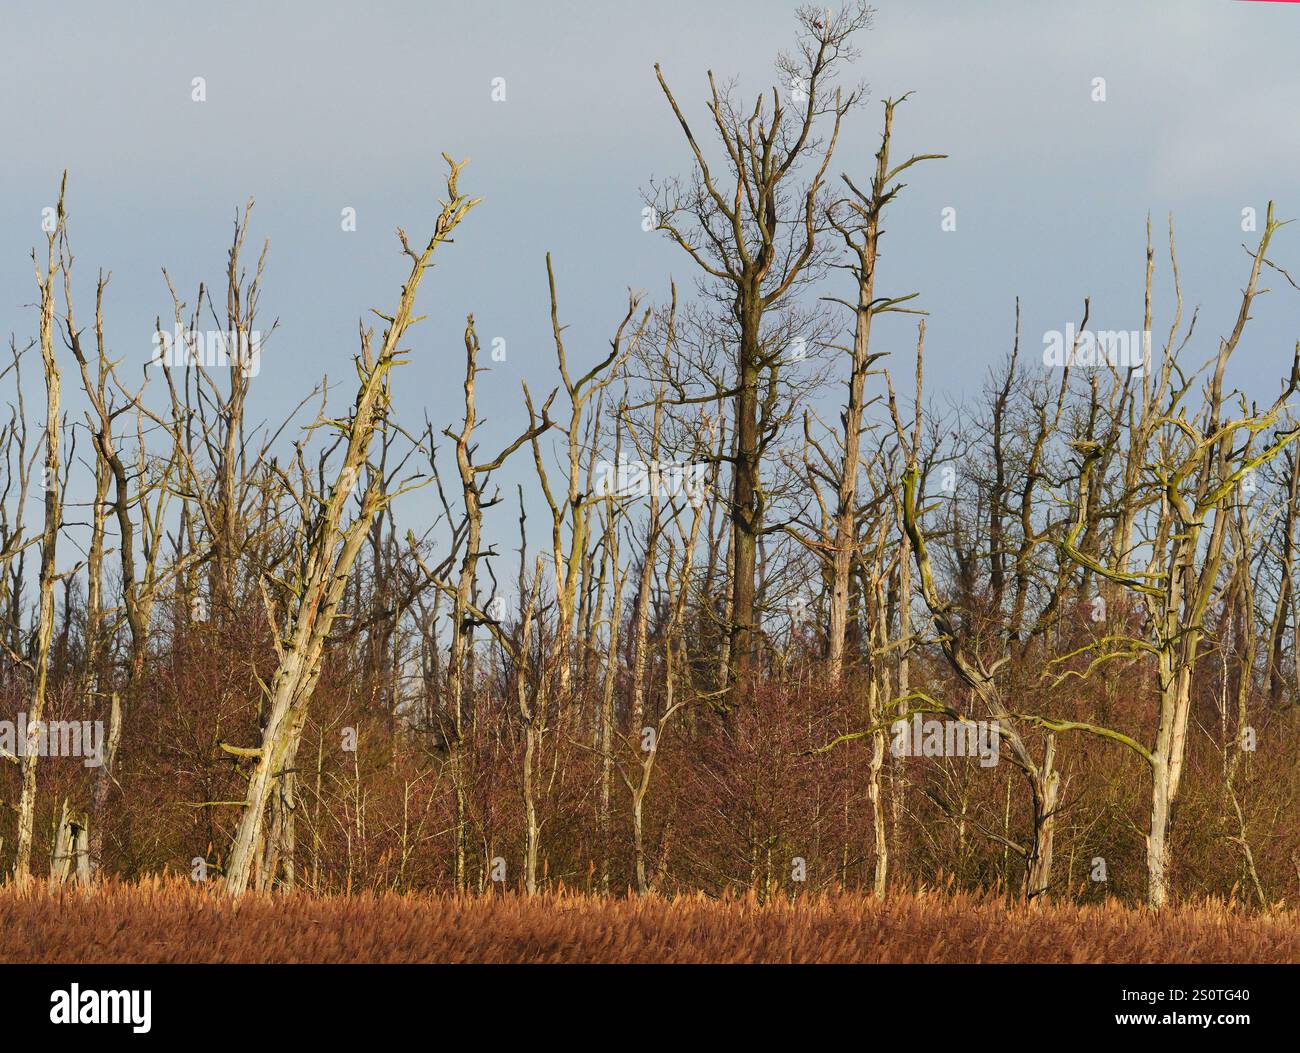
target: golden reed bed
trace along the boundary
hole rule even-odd
[[[1032,911],[973,896],[935,892],[897,895],[883,902],[848,894],[759,903],[752,898],[601,898],[581,894],[469,897],[432,894],[335,897],[247,895],[237,903],[189,885],[157,881],[135,885],[113,884],[91,892],[0,888],[0,962],[245,962],[428,962],[911,963],[1300,962],[1300,914],[1288,911],[1261,917],[1215,903],[1175,907],[1157,917],[1138,907],[1050,905]]]

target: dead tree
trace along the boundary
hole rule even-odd
[[[22,630],[27,547],[34,542],[26,537],[24,517],[36,460],[40,453],[39,447],[28,456],[28,423],[26,415],[21,368],[22,356],[34,346],[34,341],[19,350],[12,336],[10,341],[11,363],[0,376],[13,372],[15,395],[8,422],[0,430],[0,445],[4,452],[5,483],[0,496],[0,647],[6,652],[5,679],[26,673],[26,660],[22,653]],[[17,498],[11,516],[9,501],[11,494]],[[18,756],[6,753],[6,758],[17,764]]]
[[[267,721],[260,746],[251,751],[256,758],[225,873],[225,889],[236,896],[246,890],[262,847],[266,808],[274,783],[292,767],[307,715],[311,695],[320,674],[324,650],[348,576],[375,514],[392,495],[381,495],[373,472],[359,498],[359,510],[349,523],[342,525],[345,508],[365,465],[372,438],[388,414],[392,369],[400,363],[401,343],[412,322],[416,295],[431,257],[478,202],[460,193],[456,182],[465,162],[455,162],[445,155],[448,165],[447,196],[429,241],[422,251],[413,250],[403,232],[398,232],[411,267],[393,316],[382,316],[388,324],[377,353],[371,350],[372,331],[363,331],[361,353],[356,359],[360,382],[351,415],[338,423],[347,450],[329,492],[310,495],[315,504],[306,548],[289,588],[294,601],[283,636],[278,642],[279,665],[267,691]]]
[[[621,511],[614,502],[609,502],[605,511],[602,556],[604,572],[612,581],[605,639],[605,660],[596,730],[596,747],[600,755],[600,770],[597,812],[597,839],[601,858],[599,878],[602,893],[609,892],[610,876],[610,835],[612,779],[614,768],[613,742],[615,714],[615,698],[619,668],[619,655],[624,589],[629,573],[620,564],[620,549]],[[613,454],[616,464],[622,452],[623,425],[621,412],[616,420]]]
[[[785,347],[774,348],[764,335],[764,320],[799,283],[818,270],[821,226],[819,199],[844,114],[860,99],[861,90],[829,93],[838,66],[855,58],[851,38],[870,23],[870,9],[861,3],[832,15],[810,8],[800,10],[799,56],[783,58],[779,67],[789,78],[792,101],[788,111],[778,88],[772,88],[770,111],[762,95],[748,113],[738,108],[730,93],[718,88],[711,71],[709,112],[726,158],[723,170],[734,185],[728,187],[709,162],[657,64],[655,73],[691,150],[695,177],[689,190],[671,184],[652,197],[658,228],[667,234],[717,287],[735,331],[732,387],[700,396],[695,402],[713,402],[721,395],[731,400],[734,419],[731,492],[731,580],[729,642],[731,675],[738,680],[747,673],[760,627],[756,601],[757,547],[764,530],[764,500],[759,476],[764,443],[760,428],[761,377],[779,370]],[[800,187],[795,185],[804,162],[813,162],[814,172]],[[824,118],[832,124],[824,144],[817,137]]]
[[[16,848],[15,880],[23,884],[31,878],[31,861],[36,803],[38,748],[36,737],[46,706],[50,653],[55,614],[54,591],[60,576],[56,568],[57,545],[62,519],[59,440],[60,420],[61,371],[56,358],[54,340],[56,278],[63,264],[59,250],[66,220],[64,204],[67,178],[65,171],[59,194],[55,228],[47,233],[46,263],[43,270],[33,249],[32,258],[40,294],[38,338],[46,387],[45,452],[42,479],[44,494],[44,519],[38,587],[37,621],[27,664],[33,679],[27,706],[29,736],[21,763],[22,779]]]
[[[1217,355],[1209,362],[1201,407],[1189,418],[1187,404],[1197,375],[1187,378],[1176,364],[1177,352],[1168,353],[1139,428],[1129,430],[1129,442],[1139,444],[1129,457],[1143,466],[1144,481],[1136,488],[1124,488],[1120,498],[1128,518],[1154,516],[1154,534],[1146,541],[1151,558],[1145,570],[1130,569],[1113,554],[1107,563],[1081,550],[1080,538],[1090,517],[1088,481],[1108,451],[1100,442],[1078,442],[1080,462],[1080,496],[1074,521],[1059,547],[1069,561],[1138,596],[1147,609],[1150,637],[1110,634],[1093,644],[1086,670],[1058,674],[1057,681],[1071,675],[1086,676],[1112,662],[1147,657],[1156,664],[1158,723],[1147,743],[1115,730],[1079,722],[1039,719],[1043,726],[1056,730],[1078,730],[1122,743],[1143,760],[1151,774],[1150,818],[1147,837],[1148,905],[1157,910],[1168,902],[1170,891],[1169,829],[1182,780],[1195,673],[1207,633],[1205,617],[1222,588],[1221,572],[1232,525],[1232,501],[1242,478],[1281,455],[1300,435],[1300,425],[1279,426],[1290,399],[1300,385],[1300,343],[1278,397],[1267,411],[1244,410],[1232,420],[1224,413],[1232,397],[1223,387],[1227,365],[1243,334],[1255,298],[1263,292],[1258,283],[1272,237],[1281,226],[1269,204],[1265,229],[1256,250],[1248,250],[1253,263],[1231,334],[1221,339]],[[1246,440],[1272,430],[1273,434],[1257,452]]]
[[[496,497],[484,500],[483,488],[491,473],[499,469],[516,450],[537,438],[552,425],[547,413],[556,394],[553,390],[541,410],[540,422],[532,413],[526,384],[523,391],[530,410],[530,426],[489,461],[475,463],[477,445],[473,438],[477,424],[476,393],[479,345],[472,314],[467,320],[465,334],[466,368],[464,384],[464,418],[460,432],[443,431],[454,443],[464,511],[456,546],[465,548],[456,583],[445,580],[445,568],[429,569],[420,559],[411,537],[412,551],[426,578],[451,599],[451,638],[446,672],[447,710],[444,733],[455,800],[455,881],[457,890],[464,890],[468,823],[464,763],[464,707],[469,654],[473,646],[473,631],[476,624],[496,625],[500,620],[500,613],[482,613],[475,605],[479,561],[495,553],[483,547],[483,510],[498,502]]]
[[[964,644],[953,616],[953,606],[941,596],[929,555],[918,499],[919,469],[895,410],[893,414],[900,445],[906,452],[908,462],[903,474],[901,503],[903,524],[917,571],[920,594],[927,609],[936,640],[950,668],[971,691],[998,726],[1000,736],[1010,747],[1011,759],[1024,776],[1031,793],[1031,837],[1028,845],[1010,844],[1025,861],[1024,898],[1031,903],[1036,901],[1050,889],[1060,777],[1055,765],[1055,737],[1049,733],[1041,762],[1036,761],[1015,722],[1012,710],[1005,704],[997,680],[998,671],[1010,661],[1009,653],[987,661]],[[925,326],[920,322],[917,355],[921,359]]]
[[[633,332],[627,333],[639,306],[640,297],[629,293],[627,310],[610,343],[609,355],[574,380],[569,371],[562,326],[559,321],[555,279],[549,254],[546,259],[552,332],[558,367],[569,405],[564,463],[566,489],[558,500],[551,487],[537,433],[532,440],[535,466],[541,488],[551,514],[551,546],[557,609],[556,640],[558,651],[559,694],[563,700],[569,695],[572,672],[571,639],[575,626],[576,604],[582,569],[587,558],[590,511],[588,497],[583,491],[584,415],[591,396],[601,394],[616,377],[629,356],[635,352],[651,314],[647,308]],[[568,552],[564,551],[566,527],[568,532]]]
[[[675,715],[694,700],[691,693],[680,694],[682,674],[689,669],[689,651],[682,629],[696,547],[703,515],[701,503],[694,502],[689,527],[678,526],[682,550],[677,579],[673,581],[674,553],[676,545],[670,542],[666,566],[666,578],[673,591],[668,621],[663,633],[665,681],[665,695],[661,714],[656,724],[642,726],[644,711],[635,705],[632,711],[629,734],[619,736],[626,753],[635,759],[635,766],[620,759],[616,762],[619,773],[629,794],[632,825],[634,877],[638,894],[646,895],[653,885],[648,866],[644,826],[644,808],[663,735]],[[675,521],[681,516],[683,509],[679,506],[673,509]]]
[[[151,462],[140,427],[137,395],[117,403],[111,384],[120,387],[105,341],[104,294],[110,276],[100,273],[96,286],[94,329],[94,375],[75,318],[71,288],[72,256],[65,252],[63,261],[65,299],[64,340],[76,361],[90,408],[85,415],[95,454],[95,492],[87,566],[86,665],[85,699],[96,709],[107,704],[109,723],[105,752],[96,770],[88,832],[89,866],[93,876],[102,864],[107,799],[111,788],[123,715],[132,712],[144,676],[154,598],[159,581],[158,557],[163,533],[160,528],[168,496],[168,486],[175,463],[174,454]],[[122,616],[130,633],[126,680],[120,691],[100,681],[101,653],[116,632],[116,620],[103,609],[102,587],[106,513],[111,511],[117,531],[117,551],[122,599]],[[127,467],[115,435],[116,420],[134,409],[140,450],[139,462],[134,472]],[[132,516],[133,507],[141,517],[141,532]],[[183,568],[178,565],[162,576],[168,579]],[[141,574],[138,561],[142,556],[145,569]]]
[[[904,187],[892,181],[916,163],[946,155],[916,155],[891,168],[890,149],[895,108],[909,97],[884,100],[884,126],[871,185],[865,192],[856,187],[847,174],[841,176],[853,195],[831,210],[831,223],[842,236],[853,259],[850,268],[857,283],[857,302],[845,305],[854,310],[855,324],[846,404],[841,417],[842,431],[831,548],[831,569],[828,654],[828,676],[833,683],[839,680],[844,662],[844,647],[849,618],[849,588],[857,539],[855,534],[866,403],[865,388],[872,364],[882,356],[869,351],[873,317],[888,312],[918,313],[902,305],[914,299],[917,294],[894,297],[876,297],[876,282],[883,211]]]

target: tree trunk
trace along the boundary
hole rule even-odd
[[[732,494],[732,585],[730,611],[730,661],[732,682],[744,681],[750,670],[757,627],[755,614],[757,541],[761,532],[762,520],[759,486],[758,384],[759,380],[759,317],[752,311],[743,319],[740,342],[739,389],[734,401],[736,418]]]
[[[47,394],[46,447],[42,481],[44,485],[44,522],[39,579],[38,617],[32,652],[33,682],[28,702],[28,738],[21,765],[22,781],[17,832],[15,882],[24,883],[30,879],[36,800],[38,754],[36,732],[45,712],[50,654],[54,628],[57,542],[61,523],[59,432],[61,374],[55,357],[53,344],[55,245],[63,226],[63,193],[61,189],[56,232],[49,235],[49,261],[44,277],[40,278],[41,294],[39,336]]]

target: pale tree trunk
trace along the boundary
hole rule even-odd
[[[899,548],[897,570],[899,576],[897,695],[897,716],[904,719],[911,689],[910,674],[910,655],[912,648],[912,608],[913,590],[911,541],[905,526],[901,503],[895,499],[894,506]],[[899,855],[897,851],[902,817],[909,787],[905,763],[896,762],[891,765],[891,819],[896,861]],[[923,424],[922,397],[924,389],[923,360],[918,350],[915,374],[915,401],[911,444],[913,455],[920,448]]]
[[[1025,897],[1028,902],[1038,905],[1050,889],[1053,866],[1054,838],[1060,781],[1059,773],[1055,768],[1055,737],[1049,733],[1043,761],[1033,785],[1033,840],[1027,863]]]
[[[540,821],[538,811],[536,773],[548,713],[547,694],[548,662],[543,662],[537,672],[536,682],[530,692],[527,674],[530,641],[540,593],[542,573],[542,559],[538,556],[526,606],[523,613],[518,646],[513,650],[515,699],[524,732],[524,749],[521,784],[525,817],[524,882],[527,895],[535,895],[538,889],[537,877],[540,857]]]
[[[1263,452],[1253,455],[1231,450],[1239,429],[1252,437],[1275,423],[1300,382],[1300,344],[1296,349],[1290,380],[1267,414],[1256,414],[1223,427],[1224,375],[1248,320],[1272,234],[1279,228],[1270,201],[1265,225],[1231,335],[1221,341],[1208,389],[1202,436],[1194,439],[1189,456],[1176,468],[1166,494],[1175,521],[1160,622],[1162,631],[1157,663],[1160,682],[1160,720],[1151,761],[1153,779],[1151,821],[1148,837],[1148,905],[1156,909],[1166,905],[1170,895],[1169,828],[1184,765],[1193,676],[1198,662],[1204,617],[1217,588],[1228,531],[1229,504],[1245,473],[1279,456],[1300,434],[1300,428],[1280,429]],[[1196,478],[1190,503],[1178,490],[1178,480]],[[1200,541],[1211,513],[1214,517],[1204,546]]]
[[[1158,910],[1167,904],[1169,893],[1168,870],[1168,846],[1167,841],[1171,804],[1168,767],[1167,760],[1162,759],[1152,770],[1153,780],[1149,832],[1147,836],[1148,906]]]
[[[259,891],[279,890],[292,892],[295,882],[295,815],[297,806],[296,789],[296,775],[293,769],[296,762],[296,751],[300,738],[292,757],[286,758],[285,772],[277,781],[269,803],[270,821],[262,858],[257,873],[257,887]]]
[[[36,728],[44,718],[51,646],[54,627],[54,592],[57,581],[56,552],[61,519],[60,488],[59,422],[61,373],[54,354],[53,330],[54,314],[54,278],[60,264],[55,247],[64,230],[64,191],[67,177],[65,172],[59,198],[56,229],[48,235],[47,265],[43,276],[37,268],[37,276],[41,294],[39,336],[47,396],[46,411],[46,445],[42,480],[44,487],[44,522],[39,579],[38,619],[30,663],[33,675],[33,682],[27,705],[28,739],[21,764],[22,783],[19,810],[16,847],[15,882],[24,883],[31,879],[31,862],[36,804],[37,747]]]
[[[97,281],[94,330],[97,370],[93,378],[74,317],[71,289],[71,257],[64,254],[65,336],[79,367],[83,387],[95,414],[90,420],[96,458],[96,500],[88,573],[87,628],[88,664],[91,670],[89,699],[97,709],[102,693],[98,680],[98,667],[104,646],[102,635],[102,567],[107,493],[110,479],[114,490],[111,506],[118,530],[118,550],[123,603],[130,636],[129,676],[123,692],[112,691],[109,715],[110,725],[107,748],[95,775],[90,822],[90,868],[97,875],[102,863],[107,811],[124,711],[130,709],[142,681],[147,650],[157,552],[156,537],[151,545],[148,529],[149,515],[145,495],[151,487],[142,482],[136,496],[131,495],[128,471],[114,442],[113,423],[116,415],[107,388],[112,371],[105,340],[103,301],[108,279],[101,273]],[[136,557],[136,532],[129,508],[138,502],[144,531],[145,587],[138,580]],[[165,498],[170,467],[151,484],[160,497],[159,511]],[[142,439],[141,464],[146,462]],[[142,481],[148,474],[140,471]]]
[[[703,517],[702,508],[696,505],[689,528],[680,530],[683,549],[676,594],[664,635],[665,694],[663,712],[654,728],[641,728],[641,714],[635,716],[627,741],[637,753],[640,772],[635,783],[620,766],[620,774],[630,793],[633,831],[634,872],[638,895],[645,895],[651,890],[652,882],[647,864],[644,829],[644,807],[662,739],[671,719],[686,703],[677,700],[676,686],[679,662],[685,667],[687,648],[682,631],[695,553]],[[671,588],[674,557],[671,541],[668,547],[666,578]],[[645,731],[652,731],[654,738],[649,744],[643,741]]]
[[[525,729],[525,748],[523,764],[523,797],[525,808],[526,836],[525,851],[525,889],[530,896],[536,894],[540,846],[540,830],[537,807],[534,766],[536,759],[539,731],[531,721]]]
[[[268,887],[270,879],[265,873],[265,823],[268,804],[276,785],[294,762],[307,716],[306,703],[319,675],[319,666],[309,672],[305,650],[295,648],[281,665],[273,683],[270,715],[249,783],[241,819],[225,870],[225,890],[232,895],[241,895],[256,878],[260,887]],[[326,612],[327,623],[333,621],[332,605]]]
[[[330,494],[317,496],[320,508],[298,578],[298,602],[280,650],[280,664],[271,682],[267,721],[248,786],[243,811],[226,868],[225,887],[234,896],[246,891],[262,847],[266,810],[273,783],[292,767],[307,715],[307,707],[321,669],[323,653],[350,572],[375,515],[385,498],[377,492],[383,481],[370,477],[357,515],[346,528],[340,526],[345,507],[364,467],[373,436],[387,409],[391,372],[411,320],[415,297],[432,254],[477,202],[458,193],[455,182],[462,166],[448,161],[447,198],[433,234],[421,254],[402,243],[413,263],[378,356],[372,356],[366,334],[357,363],[361,378],[353,416],[346,424],[347,446],[343,464]]]
[[[880,720],[881,708],[880,678],[873,671],[869,685],[869,702],[868,706],[873,733],[868,785],[868,797],[872,815],[874,868],[873,873],[873,893],[878,899],[885,896],[888,878],[889,854],[881,780],[885,751],[885,730]]]
[[[648,661],[648,644],[649,612],[659,533],[660,503],[658,494],[651,490],[646,524],[647,536],[640,573],[632,627],[633,647],[631,678],[632,693],[631,710],[631,732],[638,736],[644,711],[645,689],[645,674]],[[658,455],[663,403],[661,393],[655,407],[650,451],[652,462]]]
[[[1167,904],[1170,893],[1169,866],[1170,862],[1169,831],[1173,808],[1178,792],[1185,749],[1191,690],[1191,668],[1173,660],[1171,653],[1161,654],[1158,664],[1161,688],[1160,720],[1151,762],[1152,788],[1149,831],[1147,836],[1148,906],[1158,910]],[[1195,654],[1197,644],[1191,641],[1191,652]]]
[[[886,542],[890,524],[887,517],[880,515],[874,537],[874,552],[869,565],[862,568],[865,613],[870,620],[868,631],[869,666],[867,672],[867,725],[871,730],[871,755],[868,772],[868,800],[871,811],[873,838],[873,893],[878,899],[885,896],[888,881],[889,849],[882,792],[882,774],[885,752],[885,704],[889,696],[889,665],[888,647],[889,627],[887,594]]]
[[[903,701],[910,693],[911,608],[912,594],[910,542],[899,523],[899,541],[898,568],[899,582],[898,627],[899,650],[897,664],[897,682],[898,712],[900,718],[905,711],[907,703]],[[901,821],[909,786],[905,765],[896,761],[890,764],[890,781],[891,830],[896,866],[899,865],[899,844]]]
[[[627,310],[610,344],[610,353],[598,364],[575,381],[570,375],[558,312],[558,300],[550,253],[546,257],[552,329],[558,368],[569,401],[570,411],[566,437],[566,492],[558,502],[552,493],[539,444],[533,443],[536,470],[552,519],[552,553],[557,615],[556,634],[557,692],[559,705],[566,705],[572,692],[573,644],[578,589],[586,556],[589,519],[587,496],[582,491],[581,459],[584,451],[584,414],[587,401],[610,384],[625,361],[636,350],[650,316],[648,308],[626,344],[623,338],[639,306],[639,297],[630,294]],[[567,554],[563,540],[566,522],[569,529]]]
[[[456,464],[461,483],[464,512],[465,550],[455,587],[443,582],[438,573],[425,568],[417,552],[413,556],[432,582],[452,599],[452,630],[446,678],[451,727],[444,730],[455,803],[454,840],[454,879],[457,892],[467,890],[468,803],[464,729],[465,698],[474,681],[474,619],[480,619],[502,640],[498,610],[488,614],[474,607],[478,567],[482,554],[483,503],[480,478],[499,468],[515,450],[550,426],[546,415],[550,402],[543,408],[543,423],[537,426],[529,400],[530,427],[489,462],[475,465],[473,436],[477,424],[476,393],[477,359],[480,348],[473,315],[469,315],[465,329],[466,369],[464,383],[464,419],[460,433],[444,432],[456,443]]]
[[[100,711],[100,666],[103,647],[102,636],[103,627],[102,578],[106,513],[105,508],[110,476],[107,466],[102,459],[97,459],[95,467],[95,493],[92,509],[91,539],[87,561],[87,588],[85,622],[85,666],[81,691],[82,712],[88,713]],[[92,829],[90,837],[89,865],[95,872],[99,869],[103,848],[102,818],[103,814],[101,796],[106,799],[108,788],[108,773],[102,770],[109,761],[106,755],[96,773],[92,793]],[[110,732],[110,739],[116,737]]]
[[[55,838],[50,875],[52,885],[60,885],[72,881],[82,885],[89,885],[91,878],[87,833],[84,817],[72,815],[65,798]]]
[[[89,865],[93,875],[98,876],[103,864],[104,824],[122,726],[122,708],[118,692],[114,691],[111,696],[108,735],[100,765],[96,770],[92,800],[91,825],[89,841]]]
[[[647,872],[645,856],[643,818],[644,793],[639,786],[632,799],[632,814],[634,857],[634,873],[638,895],[645,895],[648,890]]]
[[[618,517],[616,511],[611,507],[606,533],[606,556],[613,579],[613,590],[610,608],[606,661],[599,715],[598,740],[601,762],[597,826],[598,840],[601,854],[600,885],[602,893],[608,893],[610,881],[610,829],[613,762],[614,701],[617,683],[618,661],[622,612],[622,595],[626,575],[619,567]]]
[[[458,442],[458,462],[463,459],[462,478],[469,478],[464,491],[467,520],[466,549],[452,609],[452,640],[447,669],[448,697],[451,710],[449,731],[445,736],[449,753],[449,767],[455,801],[454,885],[458,892],[465,892],[468,828],[463,733],[467,648],[472,646],[472,630],[467,623],[475,585],[481,535],[481,511],[473,471],[468,462],[468,447]],[[470,425],[465,434],[472,429],[472,364],[471,378],[467,380],[467,403]]]
[[[885,120],[869,195],[854,190],[857,199],[847,202],[855,220],[851,228],[835,223],[856,258],[854,270],[858,285],[854,336],[847,402],[843,416],[843,451],[834,518],[828,652],[828,675],[832,682],[839,681],[843,667],[853,560],[857,545],[856,526],[866,381],[873,359],[869,351],[873,316],[897,306],[897,299],[876,304],[875,289],[882,211],[895,192],[888,185],[893,176],[921,159],[914,157],[894,171],[889,168],[890,146],[896,100],[885,101]]]

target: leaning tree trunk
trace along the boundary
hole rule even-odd
[[[309,532],[311,541],[301,565],[294,591],[299,600],[280,652],[280,664],[270,684],[268,718],[260,747],[249,752],[257,758],[249,781],[243,811],[226,868],[225,888],[237,896],[247,890],[255,862],[262,854],[266,810],[275,780],[282,778],[292,766],[306,720],[309,701],[321,669],[324,648],[353,565],[366,538],[371,523],[384,499],[378,492],[378,481],[371,476],[358,513],[346,528],[340,526],[343,513],[366,462],[372,439],[388,408],[391,369],[397,363],[400,344],[411,323],[416,293],[433,253],[477,202],[457,193],[456,182],[461,166],[447,158],[451,170],[447,182],[447,198],[433,233],[422,253],[416,253],[402,240],[412,266],[377,357],[371,354],[368,335],[364,336],[357,365],[361,380],[352,417],[344,423],[347,445],[343,465]]]

